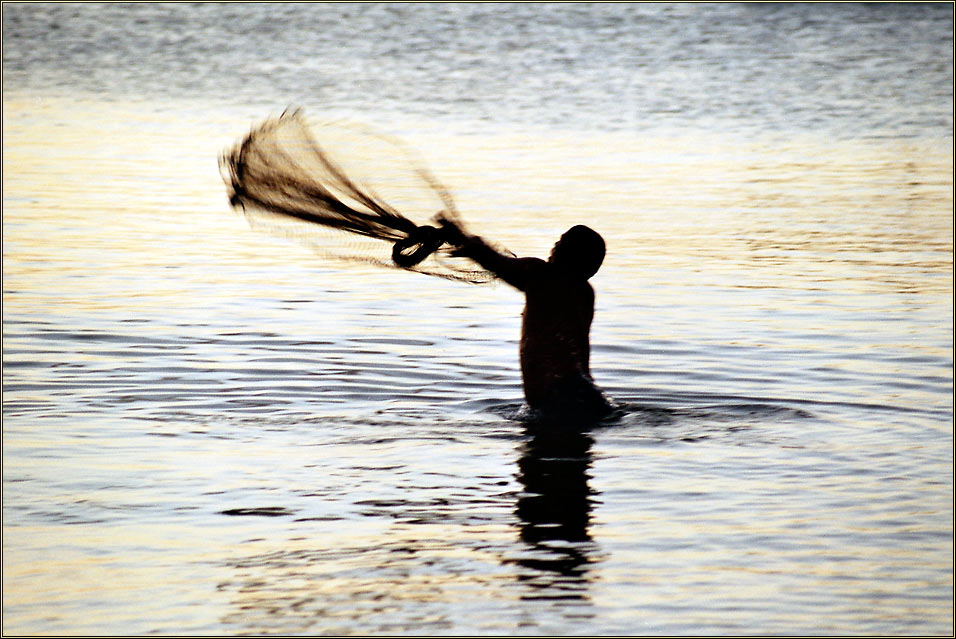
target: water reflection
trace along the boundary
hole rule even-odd
[[[595,549],[589,530],[591,513],[595,492],[589,487],[592,439],[588,433],[565,428],[553,429],[534,425],[528,427],[528,439],[518,463],[519,471],[518,479],[524,488],[516,504],[516,513],[520,520],[520,537],[530,551],[514,562],[535,571],[520,575],[519,580],[531,586],[534,592],[526,598],[565,599],[585,599],[589,568],[595,560]]]

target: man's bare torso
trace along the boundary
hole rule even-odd
[[[589,358],[589,333],[594,311],[594,291],[587,281],[566,279],[552,265],[537,258],[526,258],[523,265],[529,272],[526,278],[526,302],[523,314],[520,354],[520,360],[526,399],[531,407],[539,406],[548,400],[550,393],[561,382],[575,375],[590,379]]]

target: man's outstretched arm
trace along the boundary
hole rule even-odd
[[[490,246],[480,237],[466,234],[456,223],[445,218],[440,218],[439,222],[446,242],[457,247],[453,254],[471,259],[507,283],[522,291],[526,290],[536,265],[542,261],[535,258],[519,258],[502,254]]]

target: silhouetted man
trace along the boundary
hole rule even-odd
[[[526,301],[523,313],[520,359],[525,397],[530,408],[547,417],[580,419],[604,417],[612,410],[611,404],[594,384],[589,367],[589,333],[594,311],[594,291],[588,281],[599,269],[605,256],[605,243],[600,235],[586,226],[577,225],[567,231],[554,246],[547,261],[532,257],[520,258],[501,254],[478,237],[468,235],[453,221],[441,220],[445,240],[458,248],[454,253],[471,259],[504,281],[525,293]]]

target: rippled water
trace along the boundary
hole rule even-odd
[[[579,5],[273,6],[243,5],[4,5],[3,238],[3,627],[4,633],[617,634],[814,633],[946,634],[953,624],[952,7]],[[598,276],[592,364],[596,381],[628,408],[621,420],[573,436],[529,432],[516,415],[522,402],[516,350],[522,298],[504,285],[483,287],[326,260],[287,240],[255,232],[227,207],[215,155],[257,121],[293,102],[322,114],[385,126],[417,148],[453,193],[468,224],[520,254],[544,255],[562,230],[584,220],[608,238],[609,256]]]

